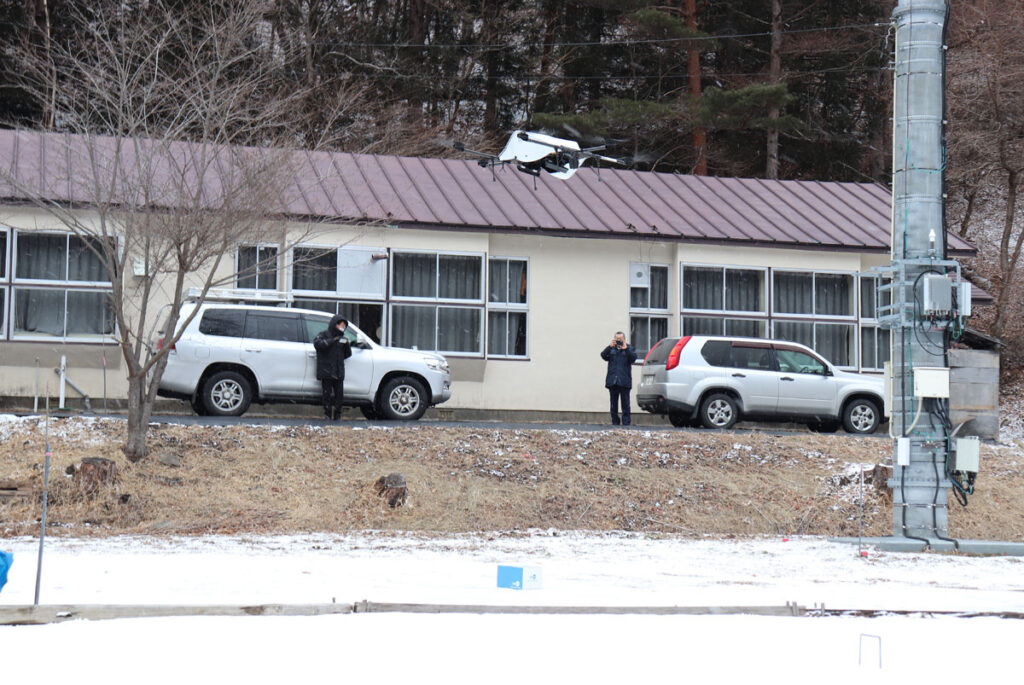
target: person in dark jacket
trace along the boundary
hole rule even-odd
[[[626,343],[624,333],[620,331],[615,334],[612,341],[601,353],[601,358],[608,362],[605,386],[610,392],[610,408],[612,425],[620,425],[618,407],[621,402],[622,425],[630,425],[631,421],[630,400],[630,392],[632,385],[632,364],[637,360],[637,355],[633,347]]]
[[[341,416],[345,373],[345,360],[352,354],[349,340],[344,335],[348,322],[344,317],[339,315],[332,318],[328,327],[314,338],[313,344],[317,355],[316,374],[322,385],[322,401],[326,417],[330,420],[339,420]]]

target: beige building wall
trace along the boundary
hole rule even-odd
[[[528,259],[528,338],[526,359],[489,359],[482,355],[449,355],[453,376],[453,398],[442,407],[461,409],[607,412],[607,393],[603,386],[606,364],[598,355],[616,331],[629,332],[630,287],[629,272],[631,261],[669,266],[669,336],[679,333],[679,263],[826,270],[854,273],[889,262],[887,255],[811,250],[791,250],[723,245],[697,245],[635,239],[573,238],[531,234],[399,229],[385,226],[319,226],[302,243],[327,246],[352,245],[377,248],[476,253],[488,257],[507,257]],[[69,378],[93,399],[94,408],[104,395],[123,399],[126,389],[124,366],[117,345],[34,341],[0,340],[0,396],[29,397],[46,393],[58,396],[56,368],[65,356]],[[0,219],[1,226],[32,230],[56,228],[51,217],[25,209],[8,209]],[[234,255],[226,255],[217,275],[226,279],[234,273]],[[172,294],[164,287],[150,300],[151,309],[169,303]],[[290,235],[302,235],[311,229],[307,224],[289,225]],[[279,270],[279,288],[287,288],[289,273]],[[137,285],[135,277],[127,275],[129,291]],[[195,274],[192,285],[199,285],[202,274]],[[634,386],[640,373],[634,368]],[[69,398],[78,394],[68,388]]]

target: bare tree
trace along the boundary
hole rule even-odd
[[[307,93],[280,66],[290,62],[265,19],[266,2],[187,3],[153,0],[143,3],[71,3],[67,9],[79,40],[73,45],[29,41],[17,53],[25,90],[53,106],[54,129],[65,135],[18,132],[19,145],[37,145],[51,162],[45,170],[29,168],[23,158],[0,170],[0,180],[12,186],[81,239],[106,270],[112,284],[109,311],[117,325],[113,333],[126,366],[128,387],[128,420],[124,452],[131,462],[145,457],[147,427],[170,347],[180,334],[179,315],[186,286],[197,286],[201,303],[240,243],[286,243],[278,217],[285,210],[287,189],[294,186],[290,153],[278,144],[295,140],[290,117]],[[157,323],[152,303],[160,298],[170,302],[169,316]],[[166,341],[160,348],[150,345],[150,335],[158,323]]]
[[[980,255],[969,272],[976,283],[991,290],[996,299],[990,331],[998,337],[1004,336],[1012,325],[1018,328],[1024,315],[1019,306],[1013,307],[1017,271],[1024,243],[1024,230],[1018,198],[1024,175],[1024,5],[993,0],[969,0],[956,5],[951,23],[948,73],[950,134],[949,139],[949,194],[960,214],[950,218],[959,225],[958,232],[979,245]]]

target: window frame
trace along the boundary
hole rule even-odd
[[[651,339],[652,320],[664,321],[665,338],[670,334],[671,302],[670,294],[671,280],[671,264],[656,262],[629,262],[628,266],[630,275],[627,281],[629,292],[629,304],[628,315],[630,335],[630,341],[637,353],[636,365],[642,365],[644,359],[649,352],[661,338]],[[664,308],[651,306],[651,274],[654,269],[663,269],[665,273],[665,304]],[[643,323],[646,328],[647,346],[643,348],[636,347],[633,332],[635,326],[634,321]],[[645,267],[648,274],[648,285],[636,286],[632,282],[632,273],[639,266]],[[633,288],[646,288],[647,307],[634,307],[633,302]]]
[[[281,259],[282,252],[278,243],[261,242],[253,244],[241,244],[236,246],[234,270],[235,289],[245,292],[259,292],[278,291],[282,269]],[[253,275],[257,287],[249,288],[239,285],[240,269],[240,253],[242,249],[256,249],[256,271]],[[260,251],[273,247],[276,251],[273,264],[274,278],[274,288],[263,288],[259,287],[260,277],[266,273],[259,265],[264,260],[260,260]]]
[[[86,240],[116,240],[119,254],[122,246],[119,238],[107,236],[84,236],[71,231],[52,229],[35,230],[10,227],[3,227],[0,231],[4,233],[7,247],[6,276],[0,276],[0,295],[3,299],[4,309],[1,318],[0,339],[25,342],[54,341],[81,343],[110,344],[118,339],[117,323],[112,306],[110,310],[112,329],[110,333],[88,334],[76,333],[68,334],[68,299],[70,293],[101,293],[109,298],[113,296],[113,280],[99,281],[75,280],[68,279],[71,266],[71,239]],[[42,290],[63,293],[63,332],[60,336],[26,332],[19,333],[15,330],[17,294],[19,290]],[[59,236],[63,238],[64,261],[62,279],[21,278],[17,277],[17,254],[19,237],[24,235],[40,235]]]
[[[486,337],[484,341],[484,355],[490,359],[530,359],[530,334],[531,330],[529,313],[531,293],[532,288],[530,283],[532,268],[528,257],[493,255],[486,255],[485,287],[486,301],[484,316],[485,321]],[[521,262],[525,263],[526,285],[526,291],[525,302],[510,302],[507,296],[509,284],[508,277],[509,271],[508,266],[510,262]],[[509,353],[508,337],[510,314],[524,314],[526,328],[523,354]],[[504,262],[506,266],[506,301],[490,301],[490,283],[492,262]],[[503,315],[505,320],[505,354],[490,353],[490,347],[492,334],[490,320],[492,313]]]
[[[730,318],[768,318],[771,308],[771,293],[766,291],[770,286],[770,268],[758,266],[744,266],[733,264],[720,264],[689,262],[679,262],[679,310],[681,314],[689,314],[698,315],[710,313],[730,315]],[[722,309],[685,308],[685,288],[686,270],[688,268],[718,269],[722,270]],[[758,272],[762,275],[761,310],[732,310],[724,308],[728,300],[727,293],[727,274],[729,270]]]
[[[844,322],[855,321],[859,320],[860,299],[858,273],[851,271],[790,268],[780,268],[774,267],[771,269],[770,312],[773,319],[792,319],[840,321]],[[802,313],[782,312],[777,309],[775,282],[776,275],[786,273],[804,274],[812,276],[811,299],[811,313]],[[850,314],[817,314],[817,279],[819,275],[835,275],[849,277],[851,281],[851,289]]]
[[[395,328],[393,321],[395,307],[411,307],[427,309],[431,307],[434,311],[433,348],[428,349],[420,348],[416,351],[435,352],[449,356],[484,358],[486,350],[486,338],[485,340],[487,311],[485,307],[453,304],[448,302],[424,301],[390,301],[388,305],[387,318],[388,342],[389,346],[396,346],[393,335]],[[478,336],[479,346],[477,351],[449,350],[440,349],[439,343],[440,333],[439,319],[440,309],[464,309],[479,312]]]
[[[391,302],[412,303],[448,303],[462,305],[476,304],[486,306],[487,302],[487,293],[488,259],[487,252],[440,250],[405,249],[392,248],[390,254],[391,268],[389,269],[388,290]],[[435,296],[430,297],[402,295],[395,294],[395,280],[397,270],[395,266],[396,258],[399,254],[430,255],[435,255]],[[440,293],[440,260],[441,256],[462,257],[475,257],[480,259],[480,276],[479,291],[476,298],[441,298]]]

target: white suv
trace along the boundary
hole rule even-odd
[[[170,351],[158,395],[188,400],[197,413],[224,416],[241,416],[252,402],[292,402],[320,404],[322,383],[316,378],[316,354],[311,340],[328,326],[332,315],[317,311],[206,302]],[[447,401],[451,395],[451,378],[448,363],[442,355],[432,352],[385,347],[374,342],[351,323],[345,333],[352,343],[352,356],[345,361],[344,404],[358,407],[368,419],[419,420],[428,407]],[[185,320],[197,305],[190,303],[183,306],[180,320]]]
[[[689,336],[662,339],[651,349],[643,364],[636,400],[640,407],[650,413],[667,414],[674,427],[701,425],[710,428],[729,428],[742,418],[805,422],[814,430],[833,433],[841,424],[848,432],[861,434],[874,433],[883,418],[884,383],[881,378],[841,371],[807,347],[795,343],[762,339]]]

